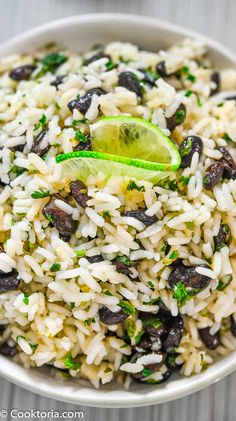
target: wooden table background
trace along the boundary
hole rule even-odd
[[[97,12],[114,12],[133,13],[141,15],[147,15],[176,23],[206,34],[221,41],[232,49],[236,50],[235,40],[236,34],[236,0],[231,0],[0,0],[0,42],[9,38],[27,29],[48,21],[59,18],[79,14]],[[11,384],[0,378],[0,408],[26,410],[30,408],[46,411],[53,409],[59,411],[72,411],[79,410],[84,411],[84,420],[89,421],[140,421],[144,420],[155,421],[236,421],[236,416],[236,373],[200,392],[185,398],[170,403],[135,409],[96,409],[62,403],[36,395]]]

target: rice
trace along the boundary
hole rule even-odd
[[[156,383],[166,381],[172,372],[165,359],[172,360],[184,377],[200,373],[206,366],[236,349],[236,279],[235,275],[236,231],[236,211],[235,148],[236,112],[235,101],[226,98],[235,94],[236,72],[232,69],[218,70],[211,66],[205,47],[194,40],[186,39],[166,50],[151,53],[129,43],[113,42],[104,47],[104,51],[90,51],[81,56],[69,51],[63,52],[66,61],[47,70],[42,67],[42,59],[49,51],[39,50],[32,56],[16,55],[2,59],[0,65],[0,272],[0,322],[5,328],[0,335],[0,347],[14,347],[14,361],[28,368],[49,364],[60,370],[66,370],[73,379],[88,379],[95,388],[115,380],[128,388],[132,380]],[[194,137],[199,147],[192,149],[186,165],[186,149],[182,155],[182,167],[154,184],[146,180],[136,180],[117,172],[117,167],[108,177],[106,170],[112,162],[83,177],[85,199],[72,194],[70,180],[55,161],[55,155],[89,147],[90,124],[95,124],[102,116],[139,116],[157,125],[177,146]],[[17,66],[34,63],[37,67],[28,79],[16,80],[10,74]],[[210,189],[206,187],[207,172],[213,165],[224,165],[223,175]],[[133,85],[120,86],[120,74],[132,74]],[[80,102],[85,95],[85,108],[68,109],[70,101]],[[231,154],[226,167],[224,147]],[[214,72],[218,72],[220,86],[214,81]],[[89,89],[95,89],[90,98],[86,97]]]

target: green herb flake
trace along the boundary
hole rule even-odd
[[[61,264],[56,262],[55,263],[54,262],[50,268],[50,271],[53,272],[59,271],[61,268]]]
[[[222,103],[218,103],[217,106],[218,107],[223,107],[224,106],[224,102],[220,102]]]
[[[147,377],[151,375],[152,373],[152,371],[150,369],[146,368],[145,367],[142,371],[142,375],[145,377]]]
[[[143,320],[143,327],[146,328],[148,326],[150,326],[154,328],[154,329],[158,329],[161,325],[161,321],[157,318],[148,318]]]
[[[189,294],[185,286],[182,282],[178,282],[174,287],[173,298],[177,300],[179,308],[180,307],[181,307],[185,304],[189,297]]]
[[[79,125],[80,124],[85,124],[89,121],[85,118],[81,119],[78,120],[74,119],[72,121],[72,125],[75,126]]]
[[[135,333],[136,327],[135,321],[132,319],[128,319],[126,323],[127,335],[128,333],[129,338],[132,338],[133,337]]]
[[[49,71],[53,72],[56,68],[68,60],[68,58],[64,53],[59,51],[60,52],[53,52],[46,55],[41,61],[43,65],[47,67]]]
[[[77,370],[79,369],[81,365],[77,360],[72,358],[71,353],[68,353],[64,361],[64,363],[65,367],[69,370]]]
[[[125,313],[129,315],[135,314],[136,310],[134,305],[128,301],[123,299],[121,299],[119,303],[120,307],[123,309],[124,313]]]
[[[47,220],[51,223],[53,223],[53,216],[51,214],[47,213],[46,212],[45,216]]]
[[[178,258],[179,254],[178,250],[174,250],[169,256],[168,258],[171,260],[173,260]]]
[[[104,293],[104,294],[109,296],[113,296],[112,292],[108,290],[107,289]]]
[[[197,103],[198,107],[202,107],[203,103],[202,105],[202,101],[199,95],[196,95]]]
[[[152,281],[148,281],[147,284],[149,288],[154,289],[155,287]]]
[[[191,222],[186,222],[185,224],[188,229],[192,231],[193,231],[194,227],[194,222],[193,221]]]
[[[107,65],[105,65],[107,70],[109,71],[117,67],[117,64],[115,63],[111,60],[110,60],[105,64]]]
[[[103,218],[110,218],[110,216],[111,216],[109,211],[105,211],[104,213],[103,211]]]
[[[75,139],[80,142],[86,142],[87,140],[86,136],[79,130],[78,129],[75,133]]]
[[[226,275],[224,279],[223,280],[219,280],[219,281],[218,285],[216,289],[219,291],[224,291],[227,286],[229,285],[232,280],[232,275]]]
[[[10,170],[9,172],[16,175],[17,176],[21,175],[22,173],[26,171],[26,169],[22,167],[19,167],[15,165],[13,165]]]
[[[158,184],[161,187],[168,190],[175,191],[179,188],[178,187],[177,183],[175,179],[170,179],[172,178],[168,177],[164,179],[159,181]]]
[[[189,184],[190,178],[191,177],[185,176],[181,176],[179,180],[179,182],[186,186]]]
[[[231,137],[226,133],[224,133],[222,137],[228,144],[234,143]]]
[[[107,367],[104,371],[104,373],[109,373],[113,371],[110,367]]]
[[[15,153],[16,152],[12,151],[10,153],[10,161],[13,162],[15,158]]]
[[[34,353],[37,348],[38,346],[38,344],[33,344],[29,343],[30,346]]]
[[[175,120],[178,125],[182,124],[185,118],[186,114],[185,110],[181,109],[179,110],[177,110],[175,114]]]
[[[146,331],[142,330],[135,336],[134,340],[135,338],[135,345],[138,345],[141,339],[145,332]]]
[[[95,323],[95,318],[89,318],[85,320],[84,319],[84,324],[85,326],[89,326],[93,323]]]
[[[187,81],[188,80],[193,83],[196,81],[196,76],[192,75],[194,74],[189,73],[187,77]]]
[[[27,305],[29,304],[29,294],[26,292],[24,293],[23,302],[26,306]]]
[[[34,199],[39,199],[43,198],[48,197],[51,195],[50,191],[45,191],[41,190],[39,191],[35,191],[31,193],[31,197]]]
[[[47,126],[47,118],[45,114],[44,113],[40,119],[39,118],[38,124],[37,122],[34,126],[34,129],[33,130],[35,131],[39,129],[40,127],[43,131]]]
[[[73,309],[75,306],[75,302],[71,302],[70,304],[70,308]]]
[[[189,97],[194,93],[190,90],[187,90],[185,94],[185,97]]]
[[[80,258],[85,256],[86,254],[86,250],[82,250],[84,249],[80,250],[75,250],[75,255]]]
[[[143,192],[145,191],[145,187],[143,185],[139,186],[134,182],[136,181],[130,180],[129,184],[127,186],[126,190],[128,191],[137,190]]]
[[[132,265],[132,263],[130,259],[128,259],[130,258],[124,255],[121,256],[117,256],[116,259],[116,261],[123,263],[128,266]]]

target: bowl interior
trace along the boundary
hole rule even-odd
[[[204,37],[163,22],[148,18],[115,14],[96,14],[73,17],[50,23],[22,34],[0,46],[0,57],[14,53],[32,52],[37,48],[55,40],[61,47],[68,47],[73,50],[82,52],[87,50],[94,44],[99,42],[105,44],[112,41],[125,41],[137,44],[140,48],[155,51],[161,48],[164,49],[186,36],[194,37],[205,42],[208,46],[211,59],[216,67],[235,66],[236,60],[232,53],[217,43]],[[190,378],[182,378],[175,374],[168,383],[158,385],[133,384],[130,390],[126,391],[120,386],[116,384],[107,385],[96,391],[87,382],[69,380],[63,381],[54,376],[52,368],[35,369],[28,371],[5,358],[0,355],[0,374],[9,380],[37,393],[60,400],[92,406],[111,407],[125,407],[149,405],[178,398],[198,390],[217,380],[232,371],[236,366],[236,353],[232,354],[217,362],[205,372]]]

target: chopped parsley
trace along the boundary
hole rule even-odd
[[[150,326],[154,328],[154,329],[158,329],[160,327],[161,323],[159,319],[157,318],[148,318],[143,320],[143,327],[145,328],[146,326]]]
[[[152,370],[151,370],[146,367],[142,370],[142,375],[145,377],[147,377],[151,375],[152,374]]]
[[[197,101],[197,103],[198,107],[202,107],[202,101],[199,95],[196,95]]]
[[[26,169],[22,167],[19,167],[15,165],[13,165],[10,170],[9,172],[16,175],[17,176],[21,175],[22,173],[26,171]]]
[[[39,191],[35,191],[31,193],[31,197],[34,199],[39,199],[47,197],[51,195],[50,191],[45,191],[41,190]]]
[[[149,288],[154,289],[155,287],[152,281],[148,281],[147,284]]]
[[[45,216],[47,220],[51,223],[53,223],[53,216],[51,214],[47,213],[46,212]]]
[[[84,324],[85,326],[89,326],[93,323],[95,323],[95,318],[89,318],[85,320],[84,319]]]
[[[53,52],[46,55],[41,61],[43,65],[47,67],[48,71],[53,72],[55,71],[55,69],[66,61],[68,60],[68,58],[64,53],[59,51],[60,52]]]
[[[199,293],[201,290],[197,288],[193,288],[188,290],[183,282],[179,282],[174,286],[173,297],[177,300],[178,304],[178,307],[182,307],[187,301],[189,299],[193,296]]]
[[[216,289],[219,291],[224,291],[227,286],[229,285],[232,280],[232,275],[228,275],[226,276],[225,276],[224,280],[219,280],[219,281],[218,285]]]
[[[107,367],[104,371],[104,373],[108,373],[114,371],[109,367]]]
[[[179,254],[178,250],[174,250],[169,256],[168,258],[171,260],[175,260],[174,259],[178,258]]]
[[[182,124],[185,118],[186,114],[185,110],[181,109],[180,109],[176,111],[175,115],[175,119],[176,123],[180,125],[181,124]]]
[[[65,367],[69,370],[77,370],[79,369],[81,365],[77,360],[72,358],[71,353],[68,353],[64,361],[64,363]]]
[[[135,321],[132,319],[128,319],[126,323],[127,335],[128,333],[129,338],[132,338],[133,337],[135,333],[136,327]]]
[[[180,282],[178,282],[175,286],[174,288],[173,297],[174,298],[177,300],[179,308],[185,304],[189,297],[189,294],[184,283]]]
[[[79,125],[80,124],[86,124],[88,120],[85,118],[81,119],[78,120],[74,119],[72,121],[72,125],[75,126]]]
[[[228,144],[234,143],[231,137],[226,133],[224,133],[222,137]]]
[[[217,107],[221,107],[224,106],[224,102],[220,102],[222,103],[218,103],[217,106]]]
[[[189,72],[189,68],[188,66],[184,66],[180,69],[180,73],[186,76],[186,79],[193,83],[196,81],[196,76],[195,76]]]
[[[76,130],[75,135],[75,139],[81,142],[86,142],[87,140],[86,136],[79,130]]]
[[[166,253],[165,254],[166,256],[169,252],[171,247],[168,243],[166,243],[162,246],[161,251],[162,252]]]
[[[110,290],[106,290],[104,293],[104,294],[109,296],[113,296],[112,292]]]
[[[29,304],[29,294],[26,292],[24,293],[23,302],[26,306],[27,305]]]
[[[110,218],[110,216],[111,216],[109,211],[105,211],[104,213],[103,211],[103,218]]]
[[[134,182],[136,181],[130,180],[129,184],[127,186],[126,190],[130,191],[135,190],[137,190],[143,192],[145,191],[145,187],[143,185],[139,186]]]
[[[75,302],[71,302],[70,305],[70,306],[72,310],[75,306]]]
[[[38,346],[38,344],[33,344],[29,343],[30,346],[34,353],[37,348]]]
[[[187,90],[185,94],[186,97],[190,97],[193,93],[191,90]]]
[[[179,188],[178,187],[177,183],[175,179],[170,179],[172,178],[168,177],[164,179],[159,181],[158,184],[161,187],[165,189],[172,190],[170,191],[175,191]]]
[[[133,263],[131,261],[127,256],[123,255],[121,256],[117,256],[115,260],[119,262],[123,263],[128,266],[129,266]]]
[[[50,268],[50,271],[53,272],[59,271],[61,268],[61,264],[56,262],[55,263],[54,262]]]
[[[194,222],[192,221],[190,222],[186,222],[185,224],[188,229],[192,231],[193,231],[194,227]]]
[[[110,60],[106,63],[105,67],[106,65],[106,68],[108,71],[113,69],[117,67],[117,64],[115,63],[111,60]]]
[[[141,330],[135,337],[135,345],[138,345],[144,333],[145,333],[144,330]]]
[[[82,250],[84,249],[80,250],[75,250],[75,253],[77,257],[81,257],[80,258],[85,256],[86,254],[86,250]]]
[[[38,124],[37,122],[34,126],[34,129],[33,130],[35,131],[39,129],[40,127],[43,131],[47,126],[47,118],[45,114],[44,113],[40,119],[39,118]]]
[[[185,176],[181,176],[179,180],[179,182],[186,186],[189,184],[190,178],[191,177]]]
[[[193,84],[196,80],[196,76],[192,75],[194,74],[189,73],[187,77],[187,80],[191,81]]]
[[[121,299],[119,303],[120,307],[123,309],[124,313],[125,313],[129,315],[135,314],[136,310],[134,305],[128,301],[123,299]]]

